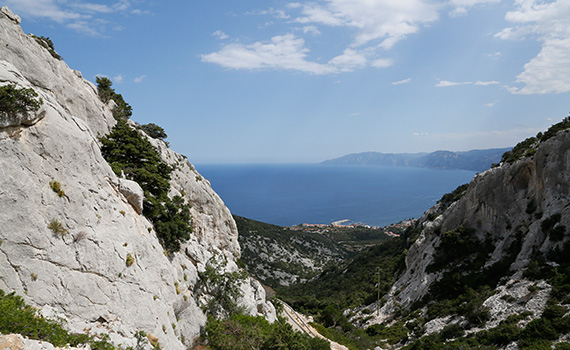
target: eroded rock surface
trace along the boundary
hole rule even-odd
[[[4,7],[0,13],[0,84],[11,84],[35,90],[43,101],[40,119],[33,123],[23,123],[0,129],[0,282],[0,288],[7,292],[14,291],[46,316],[63,318],[73,332],[109,333],[112,343],[135,347],[134,333],[141,330],[158,338],[164,349],[185,349],[192,344],[207,320],[199,305],[200,296],[195,292],[199,272],[213,255],[225,256],[232,262],[227,268],[238,269],[233,261],[240,255],[235,221],[219,197],[183,156],[169,149],[163,141],[151,139],[164,161],[175,168],[171,182],[172,194],[180,195],[190,204],[194,231],[190,240],[184,243],[180,252],[167,257],[156,236],[152,224],[142,215],[141,190],[116,176],[101,155],[98,135],[108,134],[115,122],[109,106],[100,101],[96,87],[61,61],[54,58],[29,35],[19,27],[17,17]],[[251,313],[265,315],[271,320],[275,320],[275,310],[252,280],[243,284],[243,303]],[[60,184],[62,193],[56,193],[50,184],[54,180]],[[126,260],[129,254],[135,262],[128,266]]]

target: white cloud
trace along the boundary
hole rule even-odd
[[[448,4],[454,8],[450,13],[451,16],[457,16],[466,14],[470,8],[480,4],[497,3],[501,0],[449,0]]]
[[[229,36],[222,31],[220,30],[218,30],[211,34],[221,40],[223,40],[229,38]]]
[[[439,87],[449,87],[453,86],[468,85],[473,83],[471,82],[454,82],[443,80],[444,81],[440,81],[434,86]]]
[[[140,83],[148,76],[144,75],[142,75],[140,76],[135,78],[134,81],[136,83]]]
[[[321,33],[317,27],[312,25],[308,25],[310,26],[304,26],[302,29],[304,34],[309,33],[310,33],[314,35],[320,35]]]
[[[439,87],[449,87],[453,86],[470,85],[482,86],[497,85],[501,83],[497,81],[478,81],[474,82],[474,83],[470,81],[460,82],[454,82],[445,80],[441,80],[434,86]]]
[[[329,65],[336,67],[343,72],[352,71],[356,68],[363,67],[367,64],[367,60],[365,56],[353,49],[348,48],[344,50],[343,54],[335,57],[329,61]]]
[[[376,59],[370,64],[374,67],[379,68],[386,68],[392,66],[394,63],[395,62],[391,59]]]
[[[225,45],[220,51],[200,56],[203,62],[215,63],[227,68],[256,70],[263,69],[273,69],[296,70],[316,74],[326,74],[338,72],[338,67],[312,62],[306,60],[308,49],[304,47],[304,40],[291,34],[286,35],[274,36],[270,42],[258,42],[248,45],[236,43]]]
[[[517,77],[516,82],[522,86],[510,87],[509,91],[516,94],[539,94],[562,93],[570,91],[570,2],[566,0],[558,0],[547,2],[532,0],[518,0],[514,3],[519,7],[515,10],[508,12],[505,17],[506,20],[516,24],[514,28],[505,28],[494,36],[503,39],[517,39],[522,40],[530,37],[535,38],[542,43],[542,47],[538,55],[525,64],[523,70]]]
[[[302,15],[295,20],[301,23],[315,23],[332,26],[343,26],[355,28],[357,32],[352,45],[356,47],[367,44],[372,41],[381,40],[380,46],[386,49],[390,48],[397,42],[409,34],[416,33],[421,25],[438,20],[438,6],[427,0],[370,0],[366,1],[354,0],[328,0],[322,4],[310,3],[302,5]]]
[[[124,79],[122,75],[120,74],[119,74],[111,79],[115,83],[122,83]]]
[[[399,80],[401,81],[397,81],[390,83],[393,85],[400,85],[409,83],[411,80],[411,78],[406,78],[408,79]]]
[[[23,17],[40,18],[48,19],[67,26],[67,27],[89,35],[100,35],[102,26],[106,22],[97,17],[99,15],[125,11],[130,7],[130,2],[126,0],[115,1],[114,4],[99,4],[87,2],[80,2],[53,0],[5,0],[4,4]]]

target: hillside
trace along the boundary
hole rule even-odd
[[[82,77],[81,73],[68,67],[56,53],[51,40],[22,32],[20,18],[5,7],[0,8],[0,192],[0,294],[0,332],[23,332],[34,339],[48,339],[58,346],[89,343],[92,349],[138,348],[186,349],[193,346],[207,322],[207,314],[222,316],[237,307],[246,314],[262,316],[273,322],[276,318],[275,307],[267,301],[261,284],[239,270],[236,261],[240,256],[237,227],[227,207],[185,157],[168,148],[163,136],[151,137],[152,131],[129,120],[131,109],[110,86],[96,86]],[[48,342],[32,345],[34,349],[54,349]],[[58,325],[41,323],[49,319]],[[223,288],[222,281],[232,288]],[[62,335],[69,331],[76,335]]]
[[[327,270],[316,279],[306,283],[292,286],[281,294],[295,306],[313,314],[326,328],[322,331],[356,349],[381,348],[430,349],[552,349],[567,349],[570,337],[570,234],[567,228],[570,224],[570,116],[546,131],[524,141],[502,156],[501,164],[477,175],[468,186],[461,186],[430,209],[402,237],[366,251],[346,263]]]
[[[474,150],[462,152],[442,151],[437,151],[429,153],[391,153],[367,152],[351,154],[322,162],[322,164],[335,165],[359,165],[414,167],[440,169],[459,169],[475,171],[484,171],[490,168],[492,164],[499,163],[501,157],[505,152],[510,150],[510,148],[503,148],[499,149]]]
[[[386,232],[398,233],[403,230],[398,226],[390,226],[389,228],[373,229],[365,227],[335,227],[330,225],[282,227],[264,223],[234,215],[239,234],[239,241],[241,249],[241,260],[249,272],[263,283],[273,288],[306,281],[311,279],[328,267],[340,264],[356,252],[383,241],[390,239]]]

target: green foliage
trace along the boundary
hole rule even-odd
[[[557,132],[568,129],[570,128],[570,116],[569,116],[565,118],[560,122],[551,126],[540,138],[541,142],[543,142],[554,136]]]
[[[560,122],[552,126],[544,133],[538,133],[536,137],[531,137],[519,143],[510,151],[505,152],[502,157],[501,162],[512,163],[524,157],[532,157],[535,153],[539,143],[544,142],[549,139],[555,135],[560,131],[565,130],[570,128],[570,116],[565,118]]]
[[[281,280],[272,274],[267,275],[262,271],[285,271],[295,275],[304,280],[309,280],[314,277],[323,269],[350,255],[348,251],[335,241],[336,237],[325,235],[300,229],[298,230],[264,223],[233,215],[239,232],[238,238],[241,248],[241,260],[245,265],[246,269],[263,283],[273,288],[279,287]],[[291,259],[287,261],[283,259],[268,259],[260,254],[260,250],[270,255],[272,246],[277,246],[287,251],[298,251],[302,256],[307,257],[314,261],[314,269],[308,268],[301,259]],[[258,242],[263,240],[265,246],[260,246],[256,243],[254,248],[249,242]],[[323,248],[331,253],[326,255],[322,254]],[[267,242],[272,242],[270,246]]]
[[[126,103],[121,94],[116,93],[112,87],[111,89],[112,84],[111,80],[105,77],[96,76],[96,80],[98,87],[98,92],[99,96],[104,103],[108,103],[112,99],[116,105],[113,109],[113,115],[117,120],[124,119],[129,119],[132,115],[132,107],[127,103]]]
[[[64,191],[61,187],[61,184],[57,181],[53,180],[49,183],[51,188],[59,197],[63,197],[65,196],[65,192]]]
[[[509,163],[513,163],[522,158],[532,149],[537,147],[539,141],[534,137],[530,137],[520,142],[510,151],[505,152],[502,157],[501,162]]]
[[[126,257],[126,258],[125,262],[127,267],[130,267],[135,261],[134,257],[129,253],[128,253]]]
[[[81,344],[90,344],[92,350],[114,350],[115,348],[105,338],[98,340],[85,334],[79,334],[69,333],[61,324],[38,315],[37,311],[33,308],[25,304],[22,298],[13,293],[7,294],[2,290],[0,290],[0,334],[20,334],[25,337],[30,339],[46,341],[56,346],[64,346],[68,344],[75,347]]]
[[[28,113],[37,111],[43,103],[43,101],[33,89],[29,88],[19,88],[13,84],[9,84],[0,87],[0,113],[7,115],[14,115],[18,113]]]
[[[446,208],[451,204],[456,201],[462,198],[468,188],[469,184],[467,183],[465,184],[459,185],[456,189],[449,193],[443,195],[439,202],[443,204]]]
[[[370,327],[366,329],[366,333],[371,336],[376,338],[384,340],[390,344],[395,344],[406,341],[408,337],[409,330],[402,321],[399,321],[388,327],[381,325],[377,324]]]
[[[127,178],[136,181],[142,188],[145,194],[143,213],[154,225],[159,239],[163,247],[170,252],[174,252],[180,250],[180,243],[190,238],[192,230],[190,225],[191,219],[188,204],[184,203],[183,197],[175,196],[171,200],[168,196],[170,175],[172,170],[168,165],[161,160],[157,151],[148,140],[140,135],[138,131],[130,127],[125,120],[119,119],[109,134],[101,138],[102,148],[102,154],[113,170],[119,176],[123,173]]]
[[[68,231],[61,222],[54,218],[53,217],[47,227],[52,230],[54,234],[63,236],[67,234],[69,232]]]
[[[142,130],[148,135],[153,138],[159,139],[163,140],[167,138],[167,135],[163,128],[153,123],[150,123],[142,125],[140,127],[141,131]]]
[[[317,279],[285,288],[277,288],[278,296],[298,310],[315,314],[332,303],[343,309],[371,303],[377,301],[378,281],[378,270],[380,274],[380,284],[381,296],[387,293],[395,280],[397,271],[401,269],[404,264],[406,237],[398,237],[375,246],[357,255],[347,262],[326,268]]]
[[[239,287],[246,280],[247,274],[244,270],[240,270],[232,272],[224,272],[227,265],[227,259],[225,256],[217,257],[215,254],[208,262],[204,270],[198,273],[199,281],[199,287],[205,290],[208,294],[212,296],[205,307],[205,311],[209,314],[218,317],[222,316],[226,314],[232,315],[240,313],[242,311],[238,304],[238,300],[243,295]]]
[[[457,228],[457,229],[445,232],[441,237],[441,241],[434,256],[434,262],[427,267],[426,271],[431,273],[442,269],[451,267],[458,264],[471,262],[467,258],[480,251],[479,241],[475,236],[475,230],[461,226]]]
[[[217,320],[210,316],[205,328],[205,338],[210,349],[215,350],[330,350],[330,344],[325,340],[311,337],[292,330],[291,326],[281,319],[272,324],[262,317],[256,317],[239,314],[234,314],[229,319],[223,320]]]
[[[51,39],[48,37],[41,36],[39,37],[32,35],[38,44],[45,48],[49,52],[51,56],[59,60],[62,60],[62,58],[55,50],[54,45]]]

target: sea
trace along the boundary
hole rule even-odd
[[[345,219],[344,224],[361,224],[373,226],[384,226],[413,218],[418,218],[446,193],[450,192],[460,185],[471,181],[476,172],[464,170],[443,170],[407,167],[355,166],[313,164],[197,164],[196,167],[203,177],[209,180],[213,189],[217,192],[233,214],[264,222],[282,226],[291,226],[304,223],[313,224],[327,224]]]

